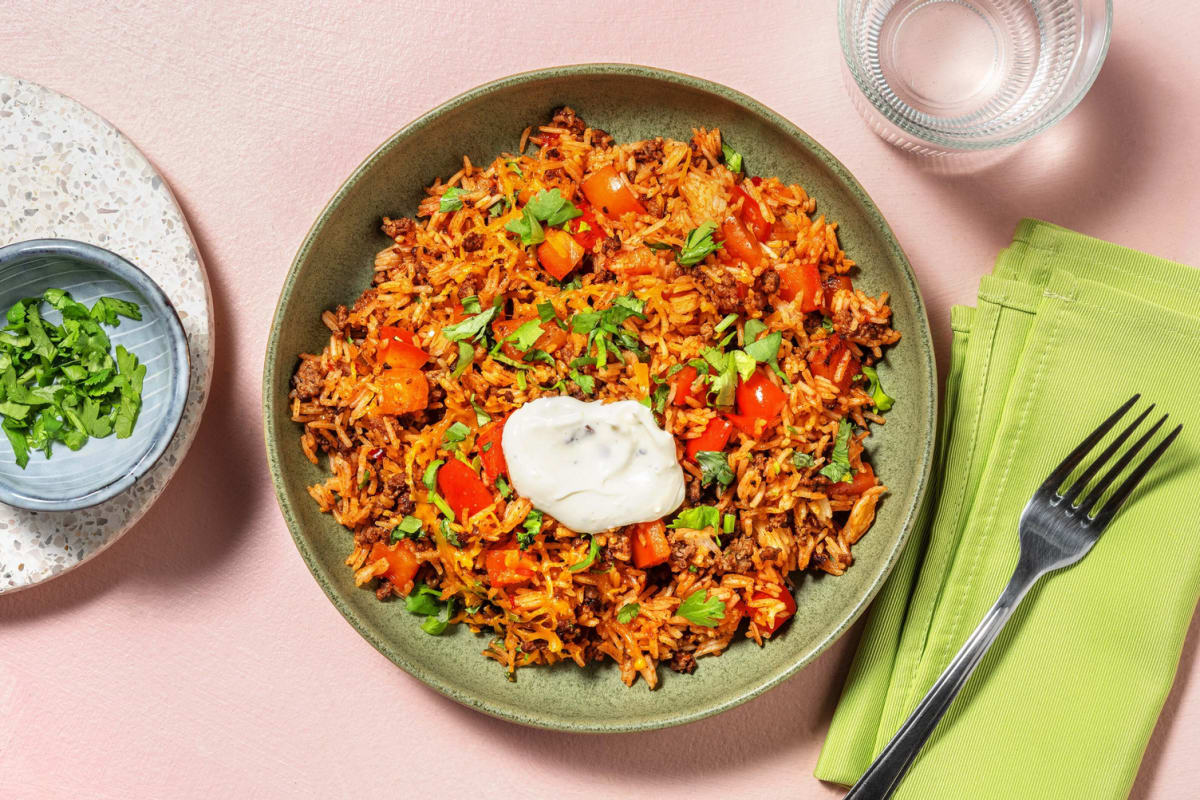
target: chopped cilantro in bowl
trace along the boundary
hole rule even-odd
[[[0,358],[0,396],[0,503],[36,511],[72,511],[101,504],[129,489],[165,455],[184,419],[191,383],[189,343],[184,324],[168,297],[150,276],[121,256],[91,244],[61,239],[40,239],[0,247]]]

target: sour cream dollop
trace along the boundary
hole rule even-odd
[[[534,399],[514,412],[505,423],[502,444],[511,482],[518,493],[571,530],[581,533],[594,533],[629,524],[657,520],[678,509],[685,497],[684,475],[676,457],[674,437],[658,427],[650,410],[636,401],[621,401],[609,404],[581,401],[565,396]]]

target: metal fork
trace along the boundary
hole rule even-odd
[[[846,796],[847,800],[883,800],[891,796],[931,734],[1028,591],[1046,574],[1075,563],[1087,554],[1126,500],[1182,430],[1182,424],[1174,428],[1130,473],[1104,504],[1100,505],[1105,492],[1164,424],[1166,415],[1139,437],[1080,501],[1081,496],[1106,463],[1112,459],[1155,407],[1148,407],[1078,475],[1068,488],[1063,486],[1096,446],[1141,397],[1134,395],[1081,442],[1053,471],[1024,508],[1019,521],[1019,556],[1015,571],[1001,595],[918,706]]]

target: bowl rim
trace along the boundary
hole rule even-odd
[[[454,96],[402,126],[374,150],[349,175],[318,214],[291,263],[273,315],[265,354],[262,390],[263,430],[269,469],[280,509],[295,545],[313,577],[334,606],[358,633],[384,656],[423,683],[460,704],[498,718],[532,727],[578,733],[614,733],[653,730],[689,723],[726,711],[766,692],[811,663],[859,619],[890,574],[914,528],[918,513],[928,489],[933,460],[937,413],[937,373],[927,312],[912,267],[888,223],[863,187],[837,158],[791,121],[746,94],[713,81],[665,69],[625,63],[591,62],[533,69],[492,80]],[[785,666],[751,688],[706,706],[635,721],[597,722],[555,716],[524,707],[518,713],[443,682],[440,675],[407,658],[387,641],[375,636],[356,612],[321,575],[316,558],[300,532],[300,522],[285,492],[280,445],[270,434],[277,422],[277,405],[272,377],[278,365],[277,348],[284,309],[296,285],[300,264],[307,259],[320,227],[365,174],[393,148],[415,131],[466,103],[507,88],[546,79],[585,77],[597,73],[663,82],[716,95],[774,124],[820,160],[851,193],[899,266],[918,319],[917,330],[905,333],[919,344],[930,380],[924,401],[925,433],[917,467],[917,487],[903,513],[901,529],[876,579],[831,632]]]
[[[174,305],[166,294],[150,276],[121,255],[100,246],[67,238],[39,238],[12,243],[0,248],[0,264],[46,255],[55,255],[74,259],[107,272],[133,286],[148,302],[148,308],[166,321],[171,350],[175,353],[178,370],[174,378],[164,422],[165,434],[121,475],[107,483],[62,500],[49,500],[15,492],[4,482],[0,480],[0,503],[28,510],[53,512],[74,511],[98,505],[120,494],[132,486],[158,462],[173,440],[182,420],[190,383],[190,355],[186,333]]]

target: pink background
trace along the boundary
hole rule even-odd
[[[1021,215],[1033,215],[1173,259],[1200,265],[1200,83],[1195,79],[1200,11],[1188,0],[1120,4],[1109,59],[1091,93],[1063,123],[987,173],[949,180],[917,170],[866,130],[842,89],[833,2],[778,4],[684,3],[670,11],[648,2],[477,4],[469,8],[434,2],[336,4],[214,2],[181,14],[170,4],[6,0],[0,12],[0,69],[65,92],[104,115],[133,139],[165,175],[185,208],[207,265],[217,308],[218,368],[208,412],[193,450],[159,503],[139,525],[101,557],[56,581],[0,600],[0,795],[89,797],[510,796],[590,797],[623,794],[816,798],[841,794],[810,776],[857,634],[849,635],[793,680],[754,702],[688,727],[637,735],[584,737],[523,729],[459,707],[398,670],[356,635],[324,597],[297,555],[277,509],[263,459],[259,406],[262,357],[274,302],[291,259],[315,215],[349,172],[397,127],[458,92],[514,72],[560,63],[632,61],[700,75],[748,93],[790,118],[828,147],[856,174],[889,219],[918,272],[944,362],[949,304],[968,301]],[[1196,626],[1133,794],[1138,798],[1194,797],[1200,782],[1200,670]]]

